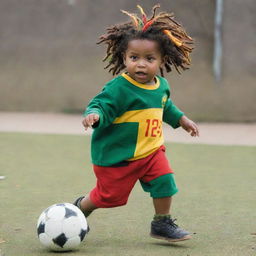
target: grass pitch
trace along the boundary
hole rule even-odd
[[[108,255],[115,256],[126,255],[139,256],[148,255],[205,256],[245,256],[256,255],[256,206],[255,202],[256,188],[255,183],[256,147],[199,145],[167,144],[167,153],[176,175],[176,180],[180,191],[174,198],[172,213],[180,226],[194,233],[193,240],[172,244],[159,240],[155,240],[149,237],[150,222],[154,213],[150,197],[137,184],[132,192],[127,205],[119,208],[97,210],[89,219],[91,231],[77,251],[66,253],[55,253],[45,250],[39,243],[36,233],[36,222],[41,212],[52,204],[62,202],[71,202],[77,197],[89,191],[95,185],[95,178],[91,169],[90,158],[90,140],[88,136],[68,135],[48,135],[0,133],[0,146],[1,150],[0,165],[0,176],[5,175],[5,179],[0,181],[0,255],[10,256],[67,255],[85,255],[89,256]]]

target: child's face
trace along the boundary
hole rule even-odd
[[[163,59],[160,52],[159,47],[157,42],[145,39],[135,39],[130,41],[129,41],[127,49],[124,56],[124,62],[126,66],[126,70],[133,79],[140,83],[145,84],[154,84],[154,78],[163,63]]]

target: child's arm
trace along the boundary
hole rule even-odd
[[[182,111],[176,106],[173,103],[169,97],[164,109],[163,121],[169,124],[174,128],[177,128],[181,126],[182,128],[191,134],[191,136],[199,136],[199,131],[198,127],[193,121],[186,117]]]
[[[168,124],[171,125],[173,128],[177,128],[181,126],[180,125],[179,121],[184,114],[178,107],[174,105],[170,98],[169,98],[166,103],[164,108],[163,117],[163,121]]]
[[[180,126],[189,133],[190,133],[191,136],[196,137],[194,136],[199,136],[199,129],[197,125],[191,120],[184,115],[180,118],[179,122]]]
[[[123,101],[123,97],[120,96],[120,91],[117,85],[114,84],[114,86],[105,86],[102,91],[101,93],[100,93],[91,100],[84,113],[85,118],[82,122],[87,131],[88,127],[93,128],[101,128],[106,127],[112,123],[114,119],[118,116],[120,111],[122,111]]]

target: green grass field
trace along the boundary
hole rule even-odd
[[[0,182],[0,256],[76,255],[91,256],[106,255],[115,256],[126,255],[139,256],[148,255],[203,256],[245,256],[256,255],[256,226],[256,171],[256,147],[199,145],[167,144],[167,154],[176,173],[176,179],[180,192],[175,196],[172,213],[181,227],[195,233],[192,240],[174,244],[166,243],[149,237],[150,222],[154,213],[150,197],[142,191],[139,184],[136,185],[126,206],[110,209],[98,209],[89,219],[91,230],[78,251],[66,253],[55,253],[46,251],[39,243],[36,233],[36,222],[41,212],[52,204],[62,202],[71,202],[77,197],[89,191],[94,185],[95,181],[90,162],[90,141],[88,136],[68,135],[47,135],[4,133],[0,133],[0,146],[1,150],[0,167],[0,174],[7,177]]]

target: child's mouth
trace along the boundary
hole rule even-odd
[[[145,78],[147,74],[143,72],[137,72],[135,73],[137,77],[141,78]]]

